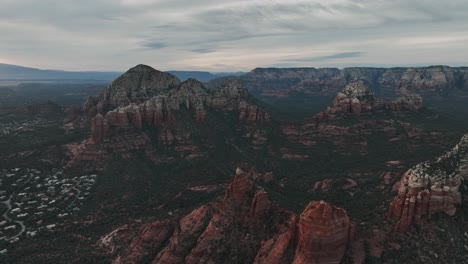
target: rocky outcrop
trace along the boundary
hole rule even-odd
[[[393,101],[384,102],[384,101],[376,98],[367,85],[361,80],[350,82],[343,91],[339,92],[333,101],[333,105],[324,111],[314,116],[312,120],[318,123],[325,122],[333,118],[337,115],[343,113],[351,113],[356,117],[360,117],[361,113],[365,112],[380,111],[387,109],[395,112],[402,111],[419,111],[422,107],[422,97],[415,94],[405,95]]]
[[[341,69],[333,68],[323,68],[319,69],[311,68],[258,68],[241,77],[242,81],[249,89],[255,93],[263,96],[286,97],[298,93],[317,95],[333,95],[340,91],[347,83],[356,80],[363,80],[372,87],[392,96],[423,91],[431,91],[441,93],[446,93],[452,90],[459,89],[468,89],[468,68],[460,67],[434,66],[429,67],[413,68],[373,68],[357,67]]]
[[[407,232],[412,224],[420,224],[423,218],[428,218],[435,213],[443,212],[449,215],[454,215],[456,212],[456,206],[461,204],[462,201],[459,189],[461,182],[468,177],[468,135],[465,135],[459,144],[450,151],[435,160],[425,162],[417,165],[403,174],[397,196],[391,202],[387,218],[397,221],[394,227],[394,231],[403,232]]]
[[[358,80],[349,83],[342,91],[338,93],[331,106],[314,116],[304,123],[296,123],[282,124],[281,128],[283,134],[290,142],[311,148],[325,141],[333,145],[338,148],[338,152],[357,152],[361,154],[366,154],[368,149],[368,137],[373,134],[385,135],[392,142],[401,141],[404,139],[408,139],[416,141],[424,140],[431,141],[434,136],[429,135],[420,129],[414,128],[408,123],[399,122],[392,119],[386,120],[381,118],[383,113],[389,114],[396,117],[401,116],[406,116],[418,111],[422,108],[422,98],[418,95],[409,95],[393,101],[384,101],[377,98],[370,90],[364,81]],[[284,159],[302,159],[308,155],[292,152],[291,149],[284,148],[280,150]]]
[[[109,132],[109,127],[108,120],[104,118],[101,114],[97,114],[91,121],[91,138],[93,142],[98,142],[102,140],[104,138],[108,136]]]
[[[108,144],[115,141],[126,142],[129,134],[138,134],[137,138],[145,138],[143,145],[138,142],[123,145],[132,145],[136,147],[130,150],[145,150],[151,160],[156,162],[175,159],[173,155],[191,159],[204,155],[199,149],[212,149],[212,137],[198,132],[207,130],[204,126],[219,126],[211,122],[224,117],[228,122],[221,124],[222,129],[235,129],[240,138],[246,138],[251,141],[255,148],[260,148],[267,140],[267,135],[262,125],[270,122],[270,115],[261,108],[257,106],[255,100],[236,78],[228,78],[216,88],[209,90],[200,82],[194,79],[189,79],[181,83],[172,75],[163,73],[144,65],[139,65],[131,69],[116,80],[97,97],[89,97],[83,107],[83,111],[89,115],[91,134],[90,138],[86,143],[80,145],[87,147],[94,143],[110,151],[114,148]],[[172,158],[163,158],[163,154],[157,151],[147,151],[151,147],[157,146],[158,150],[171,151]],[[84,155],[77,156],[72,153],[71,158],[74,162]],[[207,131],[211,134],[218,133],[218,131]],[[88,152],[80,147],[81,153]],[[204,123],[209,119],[210,124]],[[129,149],[124,153],[131,153]],[[193,139],[196,133],[198,138]]]
[[[306,208],[300,217],[297,234],[297,244],[293,264],[316,263],[340,263],[345,253],[348,241],[348,237],[350,222],[345,210],[340,208],[336,208],[322,201],[318,202],[311,202]]]
[[[372,92],[370,90],[364,83],[363,81],[356,81],[348,84],[342,92],[338,93],[334,101],[331,111],[332,113],[341,112],[349,112],[353,114],[358,117],[360,116],[361,112],[366,111],[371,111],[377,103]]]
[[[237,79],[227,79],[219,88],[212,92],[207,89],[203,84],[196,80],[190,79],[180,83],[175,78],[146,66],[140,65],[133,68],[113,82],[113,84],[100,95],[98,100],[91,98],[86,102],[84,107],[89,114],[98,113],[92,120],[92,138],[97,142],[116,133],[120,133],[122,129],[132,128],[141,129],[145,127],[173,126],[176,121],[175,114],[180,111],[189,111],[195,121],[202,122],[205,118],[209,109],[218,109],[224,111],[237,111],[239,121],[251,124],[264,123],[270,121],[270,116],[260,108],[250,103],[251,99],[248,92]],[[106,113],[104,109],[111,109]]]
[[[343,209],[334,207],[324,202],[311,202],[303,212],[300,217],[271,203],[267,193],[257,183],[264,178],[270,178],[251,171],[246,173],[238,169],[234,181],[226,188],[225,196],[210,204],[204,205],[178,220],[158,221],[144,225],[135,235],[130,235],[130,243],[123,245],[111,245],[118,253],[113,263],[136,263],[145,259],[153,263],[259,263],[269,264],[294,263],[298,264],[313,263],[339,263],[344,256],[348,241],[349,221],[347,214]]]
[[[120,106],[124,106],[132,102],[136,103],[140,103],[150,98],[160,94],[179,84],[181,82],[176,77],[168,73],[161,72],[145,65],[136,65],[114,81],[112,83],[108,89],[102,94],[102,102],[106,108],[114,108]]]

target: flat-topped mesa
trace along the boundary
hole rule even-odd
[[[464,67],[431,66],[429,67],[413,68],[409,67],[387,68],[380,68],[358,67],[340,69],[334,68],[323,68],[319,69],[311,68],[259,68],[252,71],[241,77],[243,82],[255,93],[265,96],[285,97],[294,95],[299,91],[304,94],[321,95],[334,95],[340,91],[350,80],[363,80],[372,87],[376,87],[380,90],[393,95],[410,92],[429,91],[428,95],[457,89],[464,90],[468,89],[468,68]]]
[[[345,253],[347,247],[349,232],[350,221],[345,210],[340,208],[334,207],[323,201],[313,201],[308,205],[300,216],[297,233],[297,245],[293,264],[318,263],[340,263]]]
[[[400,232],[404,232],[408,231],[412,223],[420,224],[424,216],[429,217],[434,213],[443,212],[451,216],[456,213],[456,205],[460,205],[462,201],[461,194],[459,190],[462,181],[468,178],[468,135],[465,135],[460,142],[453,149],[437,159],[419,164],[407,171],[402,177],[398,194],[391,202],[387,218],[397,220],[394,230]]]

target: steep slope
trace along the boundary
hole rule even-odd
[[[384,101],[376,97],[365,83],[361,80],[350,82],[335,98],[332,105],[325,110],[315,115],[304,123],[289,123],[282,126],[283,135],[292,143],[297,145],[293,148],[298,150],[302,146],[312,148],[322,142],[326,142],[345,152],[353,150],[364,155],[368,153],[370,137],[376,135],[384,137],[386,141],[403,142],[408,139],[417,141],[424,138],[420,135],[426,135],[428,140],[433,138],[424,131],[413,127],[410,123],[399,121],[418,112],[422,107],[422,98],[414,94],[404,96],[393,101]],[[288,159],[305,158],[302,154],[293,155],[289,150],[285,150],[283,157]]]
[[[203,155],[202,147],[208,151],[215,146],[213,138],[235,133],[235,138],[243,138],[251,142],[255,145],[262,145],[266,139],[265,132],[261,127],[270,121],[270,115],[256,105],[248,92],[237,79],[227,78],[220,86],[213,90],[209,90],[200,82],[194,79],[189,79],[181,83],[175,76],[158,71],[148,66],[138,65],[127,72],[117,79],[97,97],[89,97],[82,110],[91,120],[91,138],[79,145],[69,146],[72,162],[96,160],[98,156],[105,156],[111,153],[115,153],[124,157],[129,157],[135,150],[142,150],[155,161],[172,160],[176,157],[184,157],[188,160]],[[232,127],[233,131],[209,129],[213,127],[219,127],[220,122],[226,130]],[[231,137],[224,140],[231,141]]]
[[[155,263],[292,263],[298,264],[313,263],[340,263],[344,255],[349,239],[349,218],[343,209],[334,207],[322,201],[310,203],[299,217],[289,211],[279,208],[270,201],[267,193],[258,185],[264,177],[253,171],[246,173],[238,169],[233,181],[228,187],[223,197],[214,202],[196,209],[186,216],[179,219],[158,221],[144,225],[134,234],[124,232],[107,241],[107,248],[111,242],[115,257],[114,263],[136,263],[140,262]],[[123,240],[130,243],[120,244]]]
[[[264,96],[285,97],[298,93],[317,95],[334,95],[344,86],[349,82],[355,80],[365,80],[373,90],[382,92],[383,94],[392,95],[405,94],[409,91],[415,92],[420,91],[428,91],[442,93],[446,93],[457,89],[464,90],[468,89],[468,68],[460,67],[436,66],[429,67],[413,68],[374,68],[358,67],[341,69],[333,68],[324,68],[320,69],[310,68],[258,68],[241,77],[245,85],[252,91],[257,94]]]
[[[461,194],[459,189],[462,181],[468,178],[468,135],[465,135],[455,147],[444,155],[436,159],[419,164],[409,170],[403,174],[397,196],[391,202],[388,214],[388,218],[396,221],[394,229],[400,232],[407,232],[413,223],[420,224],[423,218],[430,218],[432,214],[443,212],[449,215],[453,216],[457,210],[456,206],[461,204],[462,200]]]

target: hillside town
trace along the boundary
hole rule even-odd
[[[57,228],[68,218],[79,211],[84,200],[90,195],[96,180],[97,175],[93,174],[73,177],[66,177],[61,169],[53,169],[49,172],[45,172],[37,169],[23,168],[14,168],[0,171],[0,254],[8,253],[5,247],[20,240],[39,235],[42,232],[50,232]]]

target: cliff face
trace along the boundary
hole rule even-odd
[[[338,256],[344,256],[349,237],[348,236],[350,222],[346,213],[343,209],[334,207],[324,202],[311,202],[306,208],[300,217],[297,234],[297,238],[298,242],[293,263],[295,264],[310,263],[340,263],[342,259]]]
[[[422,98],[418,95],[414,94],[404,96],[392,101],[385,101],[377,98],[363,81],[353,81],[347,85],[335,98],[332,105],[323,111],[315,115],[304,123],[295,124],[291,123],[282,125],[283,135],[291,142],[305,146],[312,147],[320,141],[326,140],[339,148],[344,147],[344,149],[353,149],[363,154],[367,153],[367,144],[368,136],[377,133],[383,134],[391,141],[395,142],[400,141],[404,138],[411,138],[415,139],[420,138],[424,132],[411,126],[411,124],[392,120],[387,120],[380,117],[384,113],[390,114],[394,116],[404,116],[420,110],[423,106]],[[285,149],[284,158],[291,159],[300,159],[302,156],[289,153]],[[433,136],[427,135],[428,140]]]
[[[422,107],[422,98],[417,94],[406,95],[397,99],[397,100],[385,102],[383,100],[377,99],[367,86],[365,85],[363,81],[354,81],[345,86],[343,91],[338,93],[331,108],[330,108],[315,117],[320,117],[321,115],[328,116],[338,113],[351,113],[357,117],[359,117],[362,112],[368,112],[386,109],[394,111],[404,111],[402,110],[419,111]]]
[[[337,93],[348,83],[355,80],[362,80],[369,84],[373,89],[380,90],[385,93],[395,95],[421,91],[421,90],[439,92],[445,92],[456,89],[468,89],[468,68],[455,68],[444,66],[433,66],[421,68],[358,68],[360,67],[342,69],[330,68],[317,69],[313,68],[293,68],[289,69],[269,68],[258,68],[254,70],[242,77],[243,82],[254,92],[263,96],[269,96],[284,97],[299,92],[307,94],[320,95],[332,95]]]
[[[349,225],[349,220],[346,213],[343,209],[334,207],[324,202],[311,202],[303,212],[300,217],[271,203],[266,192],[256,184],[264,177],[252,171],[248,173],[238,170],[233,182],[227,188],[224,196],[213,203],[200,207],[179,220],[159,221],[144,225],[137,234],[125,234],[131,237],[129,245],[113,245],[120,249],[113,263],[136,263],[151,256],[152,263],[279,263],[294,263],[298,264],[313,263],[339,263],[344,256],[348,241]]]
[[[458,145],[444,155],[435,160],[425,162],[417,165],[403,174],[398,194],[391,203],[388,214],[388,218],[396,221],[394,229],[399,232],[407,232],[412,224],[420,224],[423,218],[428,218],[435,213],[443,212],[449,215],[454,215],[456,212],[456,206],[461,204],[462,200],[461,194],[459,188],[463,180],[468,178],[468,135],[465,135]]]
[[[255,145],[262,145],[266,140],[264,131],[258,127],[269,122],[271,116],[253,103],[249,93],[237,79],[227,79],[215,89],[209,90],[197,80],[189,79],[180,83],[177,78],[167,73],[163,73],[148,66],[139,65],[131,69],[116,80],[104,91],[98,97],[89,97],[83,107],[83,112],[87,114],[91,121],[91,134],[90,139],[78,146],[70,146],[72,155],[72,161],[78,161],[93,156],[89,154],[93,144],[99,144],[103,147],[97,152],[104,153],[113,151],[117,142],[124,150],[120,149],[118,153],[128,153],[132,150],[138,149],[147,151],[151,159],[159,160],[163,159],[145,146],[155,145],[179,154],[189,159],[203,155],[200,151],[200,146],[194,143],[195,126],[204,126],[209,113],[220,112],[224,115],[233,117],[229,121],[235,123],[237,131],[250,140]],[[204,138],[199,132],[202,141],[208,141],[202,144],[209,145],[210,138]],[[131,138],[138,139],[135,143]]]
[[[195,121],[202,122],[205,118],[207,109],[216,109],[224,111],[235,111],[238,115],[238,120],[250,123],[263,123],[268,122],[270,118],[268,114],[258,107],[249,103],[249,94],[246,89],[242,87],[239,81],[235,79],[228,79],[216,90],[212,92],[206,89],[203,84],[194,79],[190,79],[171,87],[176,81],[167,81],[168,77],[161,78],[160,72],[154,70],[155,76],[150,76],[146,67],[137,75],[138,66],[118,79],[100,95],[98,100],[91,98],[85,103],[85,111],[93,115],[96,108],[97,113],[91,121],[92,139],[96,142],[111,136],[113,132],[128,128],[159,127],[164,125],[171,127],[176,121],[175,114],[180,111],[186,111],[190,113]],[[104,109],[111,109],[106,113]],[[163,89],[166,84],[170,85]],[[127,87],[138,87],[133,89]],[[148,79],[146,83],[142,81]]]

